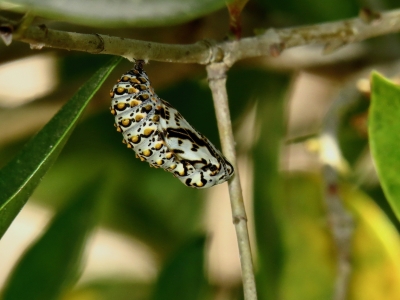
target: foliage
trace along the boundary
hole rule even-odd
[[[398,134],[400,127],[399,117],[400,109],[400,87],[394,84],[375,73],[372,73],[372,85],[373,85],[370,114],[370,120],[369,129],[371,149],[376,165],[379,176],[381,180],[381,184],[388,198],[390,204],[398,219],[400,219],[400,191],[399,189],[400,179],[398,175],[398,170],[400,166],[400,153],[397,146],[398,142]]]
[[[114,59],[106,66],[97,72],[58,113],[53,118],[20,152],[16,157],[1,170],[0,175],[0,187],[2,191],[2,196],[0,199],[0,236],[2,236],[15,217],[26,202],[46,172],[58,156],[73,130],[81,114],[103,81],[116,64],[118,60]]]
[[[0,139],[0,234],[11,228],[0,242],[0,252],[20,237],[10,235],[14,219],[26,202],[57,211],[51,222],[21,256],[0,290],[4,299],[24,299],[27,292],[31,299],[214,299],[217,295],[239,300],[242,292],[239,277],[223,270],[223,261],[236,250],[236,244],[224,244],[217,260],[208,260],[214,241],[218,239],[218,228],[204,226],[211,213],[209,200],[223,202],[224,210],[216,212],[217,219],[230,210],[225,185],[206,190],[196,190],[185,187],[168,173],[153,169],[136,159],[132,151],[125,148],[113,125],[113,117],[109,112],[108,91],[120,75],[132,66],[127,62],[118,64],[108,57],[44,49],[38,54],[19,42],[7,47],[1,45],[3,68],[21,58],[51,57],[56,68],[54,77],[55,89],[24,105],[0,108],[0,123],[3,129]],[[300,72],[276,72],[264,67],[265,60],[235,65],[228,73],[227,86],[242,178],[249,206],[248,218],[255,231],[254,247],[259,299],[330,299],[334,290],[336,270],[336,251],[323,199],[324,178],[317,168],[308,167],[297,172],[287,167],[285,147],[310,146],[316,139],[309,138],[290,145],[284,143],[288,130],[288,93],[296,84]],[[349,169],[340,180],[340,195],[356,223],[352,241],[352,271],[348,299],[400,299],[400,244],[397,231],[399,211],[397,196],[398,166],[397,135],[400,120],[397,109],[400,92],[398,87],[376,74],[373,78],[372,102],[368,137],[365,126],[357,127],[354,120],[365,120],[369,103],[364,94],[352,107],[340,112],[338,142]],[[27,4],[35,15],[58,21],[47,25],[61,30],[95,32],[145,40],[185,44],[206,38],[222,39],[230,27],[224,1],[148,1],[138,4],[133,1],[0,1],[0,7],[14,12],[24,12]],[[178,109],[187,120],[219,147],[218,135],[211,96],[205,77],[204,66],[187,66],[152,62],[145,66],[156,92]],[[317,0],[299,1],[257,1],[248,1],[242,13],[243,36],[250,34],[252,29],[305,24],[357,16],[357,1],[322,2]],[[125,242],[139,241],[145,252],[135,263],[140,275],[104,273],[76,283],[86,265],[84,248],[89,247],[94,228],[105,228],[122,236]],[[357,170],[369,144],[378,170],[380,184],[368,182]],[[313,69],[322,78],[329,76],[341,79],[351,66],[338,64]],[[28,80],[20,80],[28,68],[25,64],[14,81],[20,85],[12,91],[17,95]],[[105,270],[112,269],[113,259],[120,259],[118,249],[114,248]],[[51,120],[47,111],[60,110]],[[317,137],[318,128],[305,132]],[[141,260],[148,264],[152,272],[143,267]],[[129,265],[130,256],[121,258]],[[315,82],[308,90],[317,90]],[[304,128],[290,128],[300,133]],[[312,159],[321,163],[315,154]],[[211,261],[219,263],[207,267]]]
[[[69,206],[58,213],[43,235],[31,248],[27,250],[17,267],[10,276],[9,283],[6,287],[3,295],[3,299],[56,299],[71,288],[77,280],[80,269],[82,253],[87,239],[93,228],[98,218],[99,203],[95,201],[99,199],[100,190],[99,187],[104,181],[97,179],[92,182],[85,185],[79,193],[74,197]]]

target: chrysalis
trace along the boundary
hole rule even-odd
[[[176,109],[167,102],[161,99],[154,91],[150,84],[149,78],[143,68],[143,61],[137,61],[133,69],[124,74],[113,88],[110,94],[112,99],[110,111],[115,117],[115,125],[118,131],[123,134],[123,143],[136,152],[136,156],[143,161],[147,161],[152,167],[161,168],[170,172],[187,186],[197,188],[207,188],[226,181],[234,174],[234,168],[206,137],[191,126]]]

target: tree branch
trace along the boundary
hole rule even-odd
[[[363,10],[359,17],[335,22],[329,22],[308,26],[304,26],[282,29],[269,29],[264,34],[235,41],[224,41],[217,43],[210,41],[201,41],[193,44],[183,45],[174,45],[128,39],[97,34],[85,34],[52,30],[43,25],[39,26],[28,26],[22,30],[18,31],[18,24],[14,26],[13,40],[25,42],[38,47],[48,47],[87,52],[95,54],[108,54],[122,56],[131,60],[134,58],[169,62],[206,64],[223,61],[229,66],[242,59],[263,56],[277,56],[285,49],[305,45],[320,44],[325,45],[325,53],[334,51],[344,44],[356,42],[370,38],[400,31],[400,8],[379,14]],[[0,36],[3,28],[8,30],[12,22],[1,20],[0,25]]]
[[[203,64],[211,60],[210,55],[211,48],[207,42],[203,41],[187,45],[175,45],[129,39],[98,34],[85,34],[48,29],[47,26],[31,26],[22,33],[12,39],[28,43],[33,46],[46,47],[78,51],[82,51],[94,54],[108,54],[121,56],[131,60],[135,58],[140,59],[162,61],[188,63],[198,62]]]
[[[232,130],[231,121],[228,103],[228,97],[226,89],[226,76],[227,66],[223,63],[215,63],[207,66],[207,72],[209,81],[209,85],[212,92],[222,149],[225,156],[231,162],[235,169],[235,173],[230,181],[228,182],[233,221],[236,232],[240,257],[244,295],[244,300],[257,300],[256,286],[255,281],[252,258],[248,229],[247,228],[247,218],[243,200],[242,192],[237,164],[236,160],[235,143]]]

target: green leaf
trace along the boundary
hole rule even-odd
[[[347,185],[341,184],[339,190],[341,197],[348,206],[352,213],[357,223],[352,239],[352,249],[351,260],[352,264],[351,279],[347,295],[348,299],[358,300],[371,299],[400,299],[400,242],[397,231],[386,215],[377,205],[375,201],[359,190],[352,185]]]
[[[300,1],[296,0],[283,0],[279,1],[263,0],[256,0],[259,4],[263,6],[271,20],[280,20],[278,23],[285,22],[286,26],[289,24],[293,25],[298,24],[308,24],[331,21],[354,17],[356,16],[360,8],[360,6],[357,1],[351,0],[324,1],[314,0],[304,0]]]
[[[73,285],[78,278],[79,272],[81,268],[81,260],[83,251],[88,237],[95,225],[98,218],[99,205],[97,201],[102,193],[100,188],[104,181],[102,178],[97,178],[84,186],[75,196],[70,204],[63,210],[57,214],[42,237],[30,247],[14,270],[5,288],[2,299],[6,300],[29,299],[33,300],[52,299],[58,299],[60,295]]]
[[[114,58],[96,73],[44,127],[44,128],[25,145],[18,155],[3,168],[0,172],[0,237],[2,236],[18,213],[22,208],[44,175],[56,159],[69,137],[85,108],[102,83],[120,60],[119,58]]]
[[[67,1],[61,0],[13,0],[11,1],[0,1],[0,7],[16,10],[20,12],[30,10],[38,16],[65,21],[72,23],[91,26],[104,27],[125,27],[129,26],[144,27],[176,24],[186,22],[203,16],[224,7],[226,0],[151,0],[144,1],[108,0],[71,0]],[[17,6],[10,6],[10,4],[17,4]]]
[[[389,202],[398,219],[400,220],[400,140],[400,87],[394,84],[375,72],[372,75],[372,95],[369,119],[369,132],[371,152],[375,163],[382,187]]]
[[[305,299],[309,300],[332,299],[336,269],[336,256],[332,254],[334,249],[332,237],[324,220],[326,220],[326,208],[323,201],[321,192],[323,183],[320,176],[310,173],[292,172],[285,177],[284,182],[285,193],[282,201],[286,207],[284,223],[285,223],[283,236],[284,258],[283,265],[280,271],[281,275],[279,282],[279,294],[276,299],[295,300],[300,300]]]
[[[279,153],[281,140],[284,134],[284,94],[287,88],[287,82],[286,78],[280,78],[275,75],[267,74],[263,77],[265,82],[262,91],[269,87],[269,92],[257,95],[260,99],[257,105],[257,111],[256,128],[259,128],[259,138],[254,148],[254,214],[257,243],[258,263],[257,282],[258,294],[261,299],[279,299],[278,293],[279,284],[283,263],[283,227],[285,224],[283,220],[284,206],[282,187],[283,187],[282,181],[278,172]]]
[[[65,295],[62,299],[79,300],[77,299],[86,300],[94,299],[105,300],[148,300],[151,289],[150,282],[133,277],[134,278],[128,278],[124,276],[116,276],[110,272],[108,276],[104,276],[81,283]]]
[[[155,292],[152,299],[155,300],[177,300],[181,299],[184,300],[188,299],[197,300],[206,299],[205,297],[208,287],[204,274],[204,258],[205,236],[200,236],[191,239],[179,249],[166,265],[159,276],[158,281],[155,288]]]
[[[337,274],[337,260],[334,243],[330,227],[326,221],[327,215],[322,192],[324,184],[321,174],[297,172],[285,177],[285,195],[283,201],[287,207],[286,214],[284,264],[282,271],[282,278],[278,285],[280,293],[276,299],[295,300],[309,300],[332,299],[335,286],[335,278]],[[356,225],[352,232],[351,275],[346,299],[358,300],[363,299],[400,299],[400,241],[395,228],[382,210],[376,205],[375,201],[351,184],[341,182],[338,189],[341,200],[353,217]]]

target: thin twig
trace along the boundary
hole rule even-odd
[[[324,195],[331,232],[335,245],[337,258],[335,286],[334,289],[333,300],[343,300],[347,299],[348,293],[348,289],[352,267],[350,260],[351,256],[351,245],[354,229],[354,223],[351,215],[344,206],[343,200],[339,194],[339,190],[338,175],[336,170],[331,166],[326,163],[323,167],[325,197]]]
[[[209,81],[209,85],[212,92],[222,149],[225,156],[231,162],[235,169],[235,174],[229,182],[229,190],[233,221],[235,227],[239,249],[242,274],[243,285],[245,300],[257,300],[256,288],[249,236],[247,226],[247,218],[244,205],[238,169],[236,160],[235,145],[232,129],[226,87],[226,76],[227,66],[223,63],[215,63],[207,66],[207,72]]]
[[[331,231],[335,245],[337,256],[337,271],[334,291],[333,300],[345,300],[347,297],[352,267],[350,261],[352,240],[354,229],[354,222],[353,218],[346,208],[339,192],[339,174],[348,175],[348,166],[341,153],[338,143],[338,129],[340,120],[344,110],[357,101],[357,92],[352,81],[352,85],[345,88],[340,92],[337,99],[333,102],[324,119],[321,134],[321,159],[323,163],[324,193],[324,198]]]
[[[400,8],[388,12],[372,14],[373,18],[367,18],[364,11],[363,17],[324,23],[308,26],[304,26],[282,29],[269,29],[264,34],[235,41],[224,41],[217,43],[210,41],[201,41],[193,44],[183,45],[174,45],[127,39],[98,34],[85,34],[53,30],[43,26],[29,26],[20,31],[15,27],[16,33],[13,39],[41,47],[49,47],[69,50],[82,51],[97,54],[107,54],[123,56],[129,59],[136,58],[151,60],[181,63],[192,63],[207,64],[224,60],[225,64],[232,65],[237,61],[247,58],[263,56],[277,56],[285,49],[298,46],[320,44],[325,45],[325,52],[329,53],[346,44],[360,41],[370,38],[400,31]],[[0,28],[7,28],[12,23],[1,20]]]

